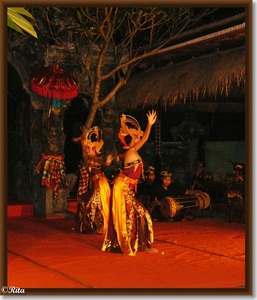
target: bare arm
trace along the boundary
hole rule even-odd
[[[155,110],[151,110],[153,111],[151,113],[150,111],[146,114],[148,119],[148,123],[143,135],[139,142],[136,143],[133,148],[134,148],[135,151],[137,151],[145,144],[149,137],[152,126],[156,121],[157,117],[157,114]]]

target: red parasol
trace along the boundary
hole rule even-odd
[[[56,67],[44,67],[32,73],[30,84],[32,90],[41,96],[48,98],[50,98],[49,104],[48,115],[48,123],[49,121],[51,110],[55,114],[59,114],[61,110],[61,105],[60,100],[68,100],[74,98],[78,95],[78,87],[76,78],[72,75],[63,70],[59,65],[59,61],[57,61]]]
[[[72,75],[63,70],[59,65],[59,61],[57,61],[56,67],[44,67],[34,72],[32,75],[30,83],[32,90],[41,96],[48,98],[55,98],[63,100],[66,100],[74,98],[78,95],[78,87],[76,78]]]
[[[78,95],[78,87],[76,78],[63,70],[59,65],[59,61],[58,60],[55,67],[45,67],[38,70],[33,73],[32,74],[30,82],[31,89],[39,95],[49,99],[48,117],[45,125],[48,130],[50,127],[50,119],[51,111],[56,115],[60,114],[61,110],[61,104],[60,100],[68,100],[74,98]],[[59,185],[63,179],[61,175],[65,173],[64,166],[63,157],[57,156],[56,155],[50,156],[43,153],[43,160],[41,160],[36,170],[40,170],[42,163],[47,161],[50,163],[45,163],[43,173],[42,180],[41,184],[46,186],[54,191],[54,198],[58,197],[58,193]]]

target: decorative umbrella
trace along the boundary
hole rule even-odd
[[[68,73],[59,66],[60,61],[57,62],[55,67],[44,67],[34,72],[31,77],[30,83],[31,89],[39,95],[46,98],[50,98],[49,105],[49,113],[48,117],[49,117],[52,110],[55,114],[59,114],[61,106],[60,100],[68,100],[74,98],[78,95],[78,87],[76,78],[72,75]]]
[[[47,123],[47,130],[50,126],[50,116],[52,110],[54,114],[59,114],[61,109],[61,104],[60,100],[68,100],[74,98],[78,95],[78,87],[76,78],[72,75],[64,71],[59,65],[59,61],[58,60],[55,67],[44,67],[32,73],[30,83],[31,89],[39,95],[49,99],[49,103]],[[41,184],[53,190],[55,200],[59,194],[58,190],[61,182],[68,188],[65,177],[64,157],[59,155],[48,155],[42,152],[42,158],[35,171],[40,172],[43,167]]]

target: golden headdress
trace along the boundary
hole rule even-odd
[[[120,120],[120,122],[121,128],[120,128],[118,136],[120,140],[124,146],[123,147],[124,149],[128,149],[129,147],[126,142],[125,140],[125,136],[130,135],[132,139],[136,138],[140,138],[144,133],[141,129],[140,125],[137,120],[133,117],[129,115],[126,115],[122,114]]]
[[[146,175],[155,174],[155,168],[153,166],[149,166],[146,170],[145,173]]]
[[[172,173],[168,170],[163,170],[160,174],[162,178],[172,178],[173,177]]]
[[[90,128],[87,132],[84,139],[83,140],[83,146],[86,147],[88,146],[92,148],[98,154],[102,153],[100,151],[104,144],[104,141],[100,138],[100,134],[101,132],[98,126],[93,126],[95,127]]]

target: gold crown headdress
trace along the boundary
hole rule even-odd
[[[126,115],[122,114],[120,120],[120,122],[121,128],[120,128],[118,136],[120,140],[124,146],[123,147],[124,149],[128,149],[129,147],[126,142],[125,140],[125,136],[130,135],[132,139],[141,137],[144,133],[141,129],[140,125],[137,120],[133,117],[129,115]]]
[[[155,174],[155,168],[153,166],[149,166],[146,170],[145,173],[147,175],[151,174]]]
[[[172,178],[173,176],[171,172],[167,170],[163,170],[160,174],[163,178]]]
[[[83,146],[87,146],[92,147],[92,149],[96,151],[97,155],[98,154],[102,153],[100,151],[103,146],[104,142],[100,137],[100,134],[101,132],[98,126],[93,126],[95,127],[90,128],[87,132],[84,139],[83,140]]]

